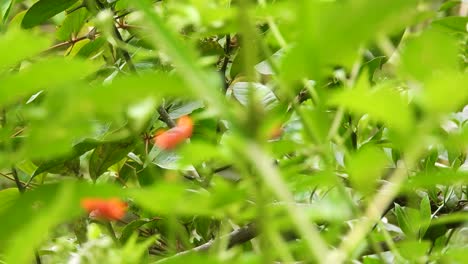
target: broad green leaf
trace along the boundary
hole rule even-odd
[[[281,71],[284,78],[288,80],[296,80],[306,77],[320,81],[324,75],[331,73],[335,65],[339,65],[349,69],[358,57],[360,48],[374,39],[381,34],[394,33],[398,30],[403,30],[412,19],[418,1],[394,0],[371,1],[367,0],[345,1],[311,1],[301,0],[295,5],[297,20],[293,27],[302,29],[294,41],[295,45],[287,50],[281,64]]]
[[[99,37],[87,43],[82,47],[79,50],[76,54],[77,57],[88,58],[89,58],[97,54],[104,45],[106,43],[106,39],[103,37]]]
[[[433,27],[437,29],[440,29],[446,32],[453,33],[462,33],[467,34],[468,32],[468,17],[458,16],[453,16],[449,17],[446,17],[435,20],[432,23]]]
[[[461,0],[447,0],[449,1],[445,1],[439,8],[439,11],[444,11],[450,9],[455,6],[459,5],[461,2]]]
[[[413,125],[413,116],[409,109],[408,104],[400,93],[395,90],[389,83],[383,83],[371,89],[361,88],[359,86],[355,89],[349,89],[343,90],[333,95],[332,96],[329,103],[336,106],[341,106],[354,113],[362,115],[369,114],[370,118],[376,121],[382,122],[388,126],[389,128],[405,135],[410,132]]]
[[[23,31],[18,29],[12,29],[3,34],[0,34],[0,51],[1,55],[0,64],[0,72],[6,68],[13,66],[21,61],[39,53],[44,50],[49,46],[51,42],[47,39],[43,37],[37,35],[30,32]]]
[[[171,119],[176,119],[181,117],[182,116],[190,114],[194,111],[198,109],[203,108],[204,106],[203,102],[198,100],[194,101],[183,101],[177,100],[179,101],[172,102],[168,112]]]
[[[33,6],[29,8],[26,14],[23,19],[22,24],[22,28],[31,28],[41,24],[50,18],[64,11],[79,0],[40,0],[33,5]]]
[[[440,114],[444,114],[456,111],[461,108],[466,104],[468,97],[468,90],[466,86],[468,82],[468,74],[459,73],[454,71],[450,71],[448,72],[440,72],[426,81],[425,89],[419,98],[424,108],[431,113]]]
[[[222,162],[221,151],[219,146],[202,141],[191,141],[190,144],[186,144],[182,145],[179,152],[181,157],[180,161],[181,165],[188,165],[192,164],[196,165],[201,164],[206,161],[212,160],[216,160],[218,162]]]
[[[20,193],[19,193],[17,188],[5,188],[7,189],[0,190],[0,213],[12,205],[17,198],[18,198]]]
[[[194,96],[180,76],[174,75],[170,75],[166,73],[149,73],[136,76],[126,76],[114,79],[111,83],[107,83],[100,86],[94,87],[81,91],[79,97],[73,102],[77,105],[92,105],[94,110],[99,113],[109,113],[116,114],[125,109],[128,105],[140,102],[144,99],[152,98],[159,102],[165,96],[179,96],[189,98]]]
[[[172,170],[193,170],[193,166],[184,164],[181,164],[181,156],[177,152],[170,150],[166,151],[160,149],[154,146],[149,155],[149,157],[152,163],[162,168]]]
[[[431,207],[429,197],[428,195],[424,195],[421,201],[420,206],[420,218],[421,222],[420,225],[419,236],[422,238],[426,232],[430,224],[431,220]]]
[[[431,30],[423,33],[422,35],[408,41],[402,51],[400,70],[403,74],[406,74],[420,81],[423,81],[438,73],[457,69],[458,64],[457,59],[457,45],[454,39],[450,35]]]
[[[378,180],[382,175],[385,169],[389,165],[389,161],[383,150],[375,146],[367,144],[360,148],[349,160],[347,165],[347,169],[349,173],[349,180],[356,190],[360,191],[363,195],[368,195],[374,192]]]
[[[56,32],[57,39],[64,41],[71,39],[73,37],[77,37],[77,33],[78,34],[85,23],[89,15],[89,11],[85,8],[80,8],[72,13],[67,15],[65,19],[60,27]]]
[[[56,195],[51,204],[46,207],[41,209],[40,213],[36,214],[32,219],[28,219],[28,223],[22,226],[22,228],[16,232],[15,236],[11,238],[5,250],[5,261],[8,263],[28,263],[32,258],[34,249],[41,241],[45,239],[47,233],[43,231],[57,225],[63,221],[63,213],[69,205],[73,194],[70,186],[66,185],[58,189]]]
[[[416,233],[415,232],[413,225],[408,215],[404,209],[400,205],[396,204],[395,205],[394,211],[397,218],[398,224],[398,225],[406,236],[412,236]]]
[[[71,153],[62,157],[46,161],[41,163],[35,171],[33,177],[45,172],[48,172],[62,166],[63,165],[72,160],[74,160],[79,157],[83,154],[95,148],[102,143],[96,140],[90,139],[86,139],[72,147]]]
[[[455,171],[448,169],[444,169],[446,170],[423,172],[419,173],[413,176],[409,179],[408,183],[404,185],[404,191],[409,193],[414,192],[414,189],[419,188],[429,188],[438,185],[447,185],[468,184],[468,173],[461,171]]]
[[[108,168],[121,160],[127,156],[130,151],[134,148],[135,143],[133,139],[127,139],[125,140],[107,143],[100,145],[95,149],[91,155],[89,163],[89,171],[90,175],[93,180],[97,180]]]
[[[147,224],[158,220],[156,219],[138,219],[127,224],[122,230],[120,238],[119,237],[120,242],[124,244],[134,233],[138,233],[138,229]]]
[[[397,244],[397,247],[400,254],[411,263],[417,263],[423,261],[425,261],[426,255],[426,254],[429,250],[432,244],[428,241],[414,241],[408,240],[410,241],[403,241]]]
[[[262,84],[258,83],[254,83],[250,84],[247,82],[237,82],[231,86],[228,91],[228,95],[232,94],[232,98],[233,97],[244,106],[249,106],[249,97],[250,89],[253,89],[257,101],[261,103],[266,110],[269,110],[273,108],[278,104],[278,100],[275,95],[270,88]]]
[[[94,71],[97,68],[88,62],[77,60],[69,60],[62,58],[49,58],[49,59],[41,61],[30,66],[16,74],[11,74],[0,78],[0,82],[2,85],[0,88],[0,105],[12,103],[25,97],[41,90],[55,88],[58,86],[67,84],[85,77]]]
[[[188,189],[181,183],[160,183],[147,189],[133,190],[129,190],[129,193],[133,200],[144,209],[156,214],[190,216],[196,215],[207,216],[214,216],[219,217],[222,215],[220,211],[215,209],[213,205],[215,203],[210,194],[202,189],[198,190],[192,189]]]

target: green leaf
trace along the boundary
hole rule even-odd
[[[249,84],[248,82],[237,82],[231,86],[228,91],[232,92],[232,97],[233,97],[244,106],[248,106],[249,102],[249,90],[252,88],[254,91],[257,100],[263,105],[265,109],[269,110],[273,108],[278,104],[278,100],[275,95],[270,88],[262,84],[258,83],[253,83]]]
[[[203,101],[199,100],[193,101],[181,101],[179,100],[172,103],[168,111],[170,119],[176,119],[181,117],[182,116],[190,114],[194,111],[196,110],[204,107]]]
[[[22,24],[22,28],[31,28],[41,24],[50,18],[64,11],[79,0],[40,0],[34,4],[31,8],[29,8],[23,19]]]
[[[420,206],[420,221],[421,221],[420,225],[419,236],[422,238],[426,232],[429,227],[431,220],[431,207],[429,197],[428,195],[424,195],[421,201]]]
[[[431,243],[428,241],[413,241],[409,240],[411,241],[403,241],[397,244],[397,247],[400,254],[411,263],[419,263],[423,261],[425,261],[425,256],[429,249],[430,249]]]
[[[129,152],[133,149],[135,145],[135,141],[132,139],[127,139],[125,140],[107,143],[101,145],[96,148],[91,155],[89,163],[89,171],[90,175],[93,180],[97,180],[107,169],[127,156]]]
[[[409,193],[414,192],[414,189],[419,188],[429,188],[438,185],[466,184],[468,184],[468,173],[461,171],[456,171],[445,169],[447,170],[433,171],[419,173],[409,179],[408,183],[404,185],[404,191]]]
[[[447,32],[456,33],[462,33],[467,34],[468,32],[468,17],[458,16],[453,16],[449,17],[446,17],[438,19],[433,21],[432,24],[436,29],[440,29]]]
[[[181,157],[177,152],[173,151],[168,151],[162,150],[156,147],[154,147],[150,153],[149,156],[153,164],[165,169],[176,170],[182,169],[183,170],[193,170],[193,166],[189,165],[183,167],[183,166],[180,161],[181,161]]]
[[[349,179],[352,185],[360,192],[365,195],[369,195],[374,191],[377,184],[377,180],[381,177],[386,167],[389,165],[389,161],[383,150],[377,147],[370,145],[366,145],[361,147],[358,152],[353,155],[350,159],[348,163],[347,168],[349,172]]]
[[[420,81],[423,81],[433,76],[439,72],[444,72],[457,69],[458,64],[457,60],[458,48],[455,39],[447,34],[442,33],[434,30],[430,30],[425,32],[421,35],[409,40],[402,51],[401,58],[401,64],[399,69],[402,74],[408,75]]]
[[[49,89],[75,81],[85,77],[97,68],[91,64],[92,63],[79,60],[68,60],[64,58],[50,58],[47,60],[41,61],[32,65],[16,74],[11,74],[0,78],[0,83],[2,83],[2,88],[0,91],[0,105],[10,103],[43,89]]]
[[[67,15],[65,19],[60,27],[56,32],[57,39],[64,41],[71,39],[73,37],[77,37],[77,33],[78,34],[85,23],[89,15],[89,11],[85,8],[80,8],[72,13]]]
[[[99,146],[99,145],[103,143],[93,139],[86,139],[72,147],[71,153],[62,157],[61,157],[47,161],[41,163],[35,171],[32,177],[34,177],[42,173],[51,171],[56,169],[56,168],[61,166],[72,160],[74,160],[79,157],[83,154]]]
[[[213,206],[217,202],[212,200],[212,196],[207,192],[202,189],[190,189],[182,183],[160,183],[149,188],[136,190],[129,190],[130,194],[134,201],[144,209],[156,214],[188,216],[198,215],[205,216],[214,216],[219,217],[223,214]]]
[[[88,58],[95,55],[96,54],[100,51],[101,47],[103,47],[106,42],[106,39],[103,37],[99,37],[87,43],[82,47],[79,50],[76,54],[77,57]]]
[[[371,90],[365,85],[358,84],[356,88],[343,90],[333,95],[329,102],[331,105],[344,107],[354,113],[362,115],[369,114],[371,119],[382,122],[392,129],[405,135],[409,133],[413,125],[413,116],[409,109],[408,103],[404,99],[391,85],[390,83],[382,83],[375,87]],[[361,78],[368,82],[367,78]]]
[[[0,0],[0,19],[3,25],[6,21],[7,21],[8,17],[15,0]]]
[[[0,34],[0,51],[1,55],[0,66],[0,72],[6,68],[18,63],[22,60],[30,57],[37,54],[45,49],[49,46],[51,42],[45,38],[32,33],[16,29],[7,31],[5,34]]]
[[[188,46],[181,44],[183,43],[175,33],[171,31],[169,26],[165,24],[158,14],[155,12],[151,2],[146,0],[137,0],[133,2],[148,20],[147,26],[151,29],[151,33],[149,37],[155,46],[159,47],[164,52],[165,52],[179,69],[181,75],[193,94],[197,95],[199,99],[207,100],[208,104],[221,114],[229,113],[226,108],[225,98],[217,87],[221,87],[220,79],[216,76],[203,70],[198,63],[198,59],[195,50]]]
[[[127,224],[122,231],[119,239],[122,244],[123,244],[136,232],[138,232],[138,229],[144,225],[158,220],[156,219],[138,219]]]
[[[44,229],[46,230],[49,228],[58,224],[62,221],[62,213],[67,208],[73,194],[72,194],[70,186],[64,186],[57,190],[56,197],[50,205],[42,209],[40,213],[36,214],[33,218],[28,221],[28,224],[23,226],[9,242],[5,252],[5,262],[10,263],[27,263],[32,259],[34,247],[38,245],[45,237]],[[27,252],[23,252],[23,250],[27,250]]]
[[[405,208],[403,208],[397,204],[395,204],[395,208],[394,211],[397,218],[398,224],[401,229],[405,235],[409,236],[413,236],[415,234],[414,229],[411,223],[408,215],[404,209]]]
[[[0,234],[2,234],[2,239],[0,239],[0,253],[7,263],[29,263],[34,256],[34,251],[42,241],[44,241],[54,227],[66,221],[72,220],[82,214],[82,209],[80,209],[80,202],[83,197],[101,197],[105,198],[114,197],[122,197],[125,193],[125,191],[110,185],[101,184],[99,185],[92,185],[88,183],[66,181],[59,184],[45,185],[24,193],[10,206],[6,210],[0,211],[0,218],[3,222],[0,226]]]
[[[444,11],[450,9],[455,6],[459,5],[461,2],[461,0],[447,0],[449,1],[445,1],[439,8],[439,11]]]
[[[358,57],[360,48],[376,38],[379,34],[392,33],[404,29],[411,20],[418,1],[396,0],[386,0],[378,1],[359,0],[355,1],[300,1],[295,5],[297,18],[292,27],[301,29],[297,38],[292,40],[297,44],[287,51],[281,64],[281,72],[286,80],[297,80],[304,77],[321,81],[322,77],[332,72],[333,66],[338,65],[350,70],[354,62]]]
[[[8,188],[6,189],[0,190],[0,213],[11,206],[14,202],[19,196],[20,193],[19,193],[17,188]]]
[[[468,82],[468,75],[454,71],[447,72],[440,72],[429,79],[426,82],[425,90],[418,99],[420,100],[424,108],[429,112],[433,114],[444,114],[456,111],[466,104],[468,97],[468,89],[466,89],[466,85]]]

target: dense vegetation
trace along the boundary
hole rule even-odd
[[[0,0],[0,263],[400,263],[466,263],[468,239],[468,165],[466,158],[468,143],[468,59],[468,1],[413,0],[15,0]]]

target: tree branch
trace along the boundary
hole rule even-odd
[[[249,241],[254,238],[258,235],[258,229],[256,224],[252,223],[233,231],[227,235],[221,237],[218,239],[224,239],[227,237],[229,241],[228,242],[227,248],[231,248],[238,244],[242,244]],[[199,246],[189,250],[181,252],[169,257],[162,259],[156,263],[163,263],[174,259],[187,254],[198,252],[205,252],[209,250],[214,244],[217,240],[212,240]]]

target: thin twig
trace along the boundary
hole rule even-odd
[[[13,165],[12,170],[12,174],[16,184],[19,192],[22,193],[24,193],[26,189],[25,188],[19,178],[18,175],[16,168]],[[40,264],[42,263],[40,257],[39,253],[37,249],[35,249],[34,252],[35,256],[36,264]]]
[[[170,118],[169,114],[164,107],[165,106],[161,106],[163,105],[159,106],[157,110],[160,115],[160,117],[159,119],[165,123],[169,128],[172,128],[176,126],[176,123]]]
[[[12,174],[15,182],[17,186],[18,190],[20,193],[24,193],[25,189],[24,185],[23,184],[20,180],[18,176],[16,168],[12,167]]]
[[[0,173],[0,177],[1,176],[7,179],[16,183],[16,180],[12,177],[9,176],[9,175],[2,173]],[[28,184],[22,181],[19,182],[28,189],[30,189],[32,188],[26,185]],[[29,184],[32,186],[36,186],[36,184]]]
[[[231,38],[230,34],[227,34],[226,37],[225,41],[224,54],[223,63],[220,69],[220,72],[222,75],[225,90],[227,90],[229,86],[229,83],[226,77],[226,72],[228,64],[230,60],[231,44]]]

